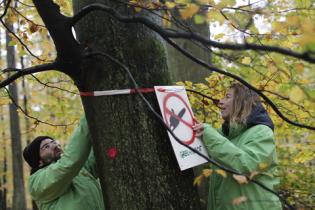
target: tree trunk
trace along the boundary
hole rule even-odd
[[[168,65],[170,69],[173,82],[181,81],[204,82],[205,78],[209,76],[211,72],[187,58],[170,45],[167,45],[168,61]],[[195,45],[191,40],[181,39],[177,39],[176,42],[181,47],[190,52],[196,57],[202,59],[210,64],[211,57],[210,50]],[[209,23],[197,24],[192,20],[185,21],[181,20],[180,15],[175,10],[173,16],[182,22],[189,27],[189,29],[202,35],[205,37],[210,37]],[[207,209],[207,205],[208,197],[209,186],[208,179],[206,179],[197,187],[202,209]],[[199,166],[193,168],[195,176],[199,176],[205,168],[210,167],[206,164]],[[181,30],[173,24],[170,27],[176,30]],[[194,0],[191,2],[195,2]]]
[[[3,140],[1,149],[3,153],[3,160],[1,166],[1,170],[2,174],[0,178],[0,210],[6,210],[7,208],[7,150],[6,143],[4,142],[6,137],[5,130],[6,129],[3,129],[2,134],[2,140]],[[3,106],[1,108],[1,124],[3,123],[4,119]]]
[[[22,80],[23,98],[23,108],[25,112],[25,121],[26,139],[26,144],[28,145],[30,143],[31,139],[30,132],[29,132],[31,128],[30,123],[30,121],[28,117],[27,118],[28,112],[28,90],[27,85],[25,81],[25,77],[23,76]],[[38,210],[38,208],[34,200],[32,200],[32,210]],[[22,69],[24,69],[24,59],[25,58],[21,57],[20,61]]]
[[[10,121],[11,143],[12,148],[13,184],[13,205],[12,210],[22,210],[26,209],[26,205],[24,185],[23,166],[22,155],[21,140],[19,118],[17,110],[17,106],[13,103],[9,104]],[[7,45],[10,41],[10,37],[6,31],[6,38],[7,60],[7,66],[15,68],[15,52],[14,47]],[[17,86],[15,82],[14,82],[9,85],[9,91],[12,98],[15,103],[18,103],[18,99],[17,94],[18,93]]]
[[[168,61],[168,65],[170,69],[171,73],[171,77],[174,82],[181,81],[185,81],[200,82],[204,81],[204,78],[210,75],[210,71],[206,69],[187,58],[170,45],[167,45]],[[191,40],[181,39],[177,39],[176,42],[179,46],[186,50],[190,52],[196,57],[201,59],[209,63],[211,58],[210,50],[206,49],[194,44]],[[182,22],[192,30],[206,37],[210,37],[209,24],[206,23],[202,24],[195,24],[193,20],[185,21]],[[181,30],[172,23],[172,28],[176,30]],[[180,16],[175,12],[175,17],[180,20]]]
[[[200,209],[199,200],[196,190],[193,186],[193,170],[180,171],[178,166],[165,130],[159,123],[137,95],[122,95],[120,96],[88,97],[82,98],[90,128],[99,171],[106,209],[123,210],[151,210],[174,209],[196,210]],[[136,24],[122,24],[108,17],[105,13],[95,12],[80,22],[76,29],[79,41],[87,46],[111,55],[129,67],[131,72],[141,87],[152,87],[156,85],[170,85],[170,78],[166,63],[165,48],[159,37],[143,26]],[[114,64],[105,58],[97,57],[85,62],[80,74],[72,76],[75,82],[81,91],[88,91],[121,89],[134,87],[127,75],[120,66]],[[75,0],[73,5],[76,13],[80,8],[97,1],[87,0]],[[158,110],[157,100],[154,93],[145,94],[156,110]],[[118,155],[112,160],[106,152],[111,148],[117,149]],[[119,12],[131,15],[132,11],[121,5]],[[97,2],[108,3],[107,0]]]

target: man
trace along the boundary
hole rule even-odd
[[[60,147],[60,144],[52,138],[47,136],[40,136],[36,138],[24,149],[23,154],[24,159],[31,166],[31,175],[29,179],[29,190],[32,198],[41,210],[104,210],[104,206],[100,186],[97,179],[94,156],[91,147],[90,136],[87,124],[86,119],[82,118],[80,122],[80,126],[76,128],[64,153]],[[88,159],[90,151],[92,153]]]

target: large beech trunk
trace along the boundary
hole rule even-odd
[[[199,200],[196,190],[193,186],[193,170],[180,171],[178,166],[165,130],[143,103],[138,95],[122,95],[120,96],[83,97],[82,100],[92,135],[102,188],[107,209],[120,210],[148,210],[174,209],[181,210],[186,209],[196,210],[200,209]],[[128,66],[141,87],[152,87],[156,85],[170,85],[170,78],[166,63],[165,47],[159,37],[144,26],[136,24],[122,24],[110,18],[105,13],[95,12],[80,22],[76,28],[78,40],[95,51],[99,50],[112,56]],[[86,61],[80,70],[80,74],[71,76],[81,91],[89,91],[119,89],[130,88],[134,86],[122,68],[104,57],[99,56]],[[86,5],[97,1],[87,0],[74,0],[74,7],[75,12]],[[157,101],[153,92],[145,95],[158,111]],[[107,155],[107,151],[112,147],[116,148],[118,153],[114,160]],[[122,14],[133,13],[122,5],[119,10]],[[150,18],[148,14],[142,13]],[[97,2],[108,3],[104,1]]]

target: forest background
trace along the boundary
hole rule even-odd
[[[143,10],[158,11],[164,28],[178,24],[190,29],[210,29],[209,39],[220,43],[239,44],[254,43],[261,46],[275,46],[301,53],[297,56],[271,50],[262,50],[254,48],[250,51],[230,48],[224,49],[212,46],[201,46],[202,55],[195,53],[195,57],[202,56],[206,62],[246,81],[270,99],[286,118],[303,125],[307,125],[310,129],[288,123],[275,112],[270,103],[264,102],[275,123],[275,131],[281,181],[278,191],[292,204],[299,209],[315,209],[315,131],[315,74],[314,70],[315,50],[315,3],[311,0],[259,0],[255,1],[239,0],[205,0],[145,1],[133,0],[126,3],[140,14]],[[17,95],[6,87],[1,89],[0,106],[0,188],[1,202],[0,209],[8,209],[14,207],[14,177],[16,177],[12,164],[14,160],[21,162],[21,158],[14,158],[12,136],[20,133],[20,150],[34,137],[45,134],[57,138],[64,148],[67,141],[83,112],[79,92],[69,77],[57,71],[51,71],[24,76],[14,82]],[[56,57],[55,47],[31,0],[11,1],[5,16],[1,18],[0,38],[1,50],[0,67],[7,70],[0,75],[0,79],[4,80],[12,74],[7,68],[12,66],[22,69],[41,64]],[[200,121],[210,123],[219,128],[222,123],[216,101],[224,96],[224,91],[233,81],[229,76],[216,72],[208,73],[201,67],[192,63],[184,68],[180,66],[181,71],[174,73],[178,67],[174,67],[171,84],[185,85],[188,89],[201,92],[205,97],[189,91],[189,98],[194,110],[195,115]],[[72,2],[68,0],[55,0],[64,15],[72,17]],[[195,185],[206,185],[204,178],[210,175],[201,173],[196,173]],[[17,111],[19,120],[10,118],[9,106]],[[27,186],[28,166],[24,164],[23,185]],[[23,193],[26,198],[26,205],[29,209],[33,206],[26,189]],[[5,10],[7,1],[1,1],[1,15]],[[9,53],[15,54],[15,62],[10,62]],[[199,44],[188,46],[188,50],[193,50]],[[186,77],[182,77],[185,71],[191,72]],[[180,64],[169,63],[170,67]],[[169,57],[173,55],[168,47]],[[182,60],[182,57],[176,57],[177,60]],[[200,202],[206,202],[203,197]],[[177,16],[172,13],[175,9]]]

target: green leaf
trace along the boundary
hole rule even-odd
[[[11,40],[8,44],[8,46],[14,46],[18,44],[15,42],[15,41]]]
[[[194,22],[197,24],[202,24],[206,21],[205,20],[204,16],[198,14],[194,16]]]

